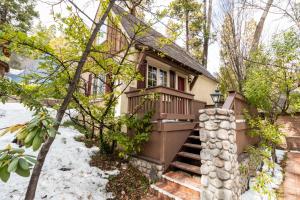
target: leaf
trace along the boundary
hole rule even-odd
[[[13,154],[16,153],[22,154],[26,151],[23,149],[19,148],[17,149],[13,149],[9,152]]]
[[[29,170],[25,170],[21,168],[17,168],[16,173],[21,176],[24,177],[29,177],[30,175],[30,170],[28,169]]]
[[[8,171],[8,166],[7,165],[1,168],[0,169],[0,178],[3,182],[7,182],[9,180],[10,174]]]
[[[5,160],[8,156],[8,154],[6,153],[2,153],[4,154],[0,157],[0,161]]]
[[[15,172],[18,166],[18,164],[19,158],[17,158],[13,159],[13,161],[9,164],[8,168],[8,172]]]
[[[21,158],[20,157],[18,164],[19,162],[19,166],[24,170],[28,170],[29,168],[29,164],[25,159]]]
[[[10,132],[13,133],[20,129],[24,127],[24,125],[20,124],[18,124],[9,128]]]
[[[57,131],[53,128],[52,127],[48,130],[48,134],[50,137],[54,137],[56,135]]]
[[[30,162],[35,164],[36,162],[37,161],[33,158],[28,156],[25,156],[25,159],[29,161],[30,161]]]
[[[37,134],[34,138],[32,145],[33,151],[35,151],[39,149],[43,141],[41,137]]]
[[[37,131],[33,131],[35,132],[30,132],[26,137],[24,142],[26,143],[30,143],[37,133]]]
[[[0,137],[3,136],[9,132],[10,132],[10,129],[9,128],[5,129],[1,134],[0,132]]]

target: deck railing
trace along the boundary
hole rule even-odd
[[[174,89],[161,86],[157,86],[159,87],[148,88],[144,90],[135,90],[126,92],[128,99],[128,113],[132,113],[143,114],[151,110],[155,111],[153,118],[155,120],[161,120],[165,119],[174,120],[174,119],[181,120],[195,120],[195,115],[193,103],[194,95],[176,90]],[[151,94],[155,94],[156,98],[151,100],[148,98],[144,99]],[[199,104],[195,104],[195,105],[199,107]]]

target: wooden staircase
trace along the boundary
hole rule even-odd
[[[199,136],[199,131],[198,129],[194,129],[186,141],[181,149],[177,154],[173,162],[170,164],[171,168],[175,169],[179,169],[192,174],[195,175],[201,175],[200,172],[201,160],[200,158],[201,144]]]
[[[174,160],[170,165],[170,169],[172,170],[163,175],[161,180],[155,184],[151,185],[151,194],[155,196],[143,199],[145,200],[199,200],[201,191],[200,172],[201,161],[200,156],[201,146],[198,129],[194,129],[186,141],[183,145],[181,149],[177,154]]]

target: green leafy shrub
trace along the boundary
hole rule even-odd
[[[251,129],[248,133],[250,136],[260,138],[259,143],[255,146],[250,146],[246,149],[250,156],[250,165],[258,167],[259,166],[263,166],[260,172],[258,172],[255,178],[254,183],[253,187],[251,188],[261,194],[266,195],[271,200],[274,196],[274,190],[268,186],[273,182],[273,178],[272,178],[275,166],[276,157],[275,153],[275,149],[277,145],[281,144],[284,134],[279,130],[279,126],[273,123],[267,119],[263,119],[258,117],[256,118],[252,118],[247,115],[246,116],[248,124]]]
[[[141,151],[142,144],[149,140],[149,134],[151,133],[152,129],[152,125],[151,120],[153,113],[154,112],[148,112],[141,118],[135,115],[131,116],[127,116],[121,117],[117,124],[110,130],[108,132],[109,137],[110,135],[111,140],[115,141],[119,145],[120,149],[119,155],[122,157],[125,157],[129,155],[135,154]],[[128,132],[124,131],[126,128]]]

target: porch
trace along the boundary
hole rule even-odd
[[[191,121],[198,120],[198,110],[205,108],[206,103],[201,101],[195,100],[193,94],[188,93],[170,88],[162,86],[157,86],[155,87],[147,88],[143,90],[136,89],[126,92],[128,99],[128,113],[135,113],[142,116],[145,112],[154,111],[154,114],[152,120],[156,122],[159,121],[167,122],[168,121]],[[155,95],[157,98],[150,98],[150,95]]]
[[[199,118],[199,110],[205,108],[206,104],[205,102],[198,101],[194,99],[194,95],[192,94],[161,86],[149,88],[142,90],[135,89],[126,93],[128,98],[128,113],[135,113],[141,116],[150,111],[155,111],[152,119],[153,123],[153,129],[148,142],[144,144],[142,152],[137,156],[140,158],[158,165],[162,165],[164,169],[167,169],[175,157],[197,126]],[[149,98],[149,96],[155,94],[157,98]]]

